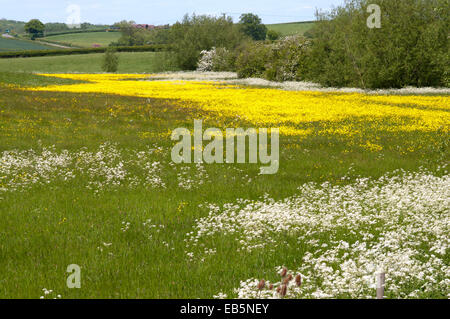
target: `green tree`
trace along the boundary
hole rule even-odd
[[[135,21],[122,21],[114,25],[119,26],[121,34],[122,34],[117,43],[118,45],[131,46],[143,45],[147,43],[150,37],[150,33],[148,30],[135,27]]]
[[[407,86],[435,86],[448,85],[449,63],[448,47],[449,13],[450,9],[448,0],[347,0],[343,6],[339,7],[328,13],[318,15],[319,20],[315,25],[312,49],[310,54],[308,78],[327,86],[355,86],[365,88],[397,88]],[[381,28],[369,28],[367,22],[370,15],[367,7],[372,4],[377,4],[381,10]]]
[[[34,38],[42,37],[45,29],[45,25],[39,20],[37,19],[33,19],[26,23],[25,26],[25,31],[29,34],[30,34],[32,40],[36,39]]]
[[[241,28],[242,32],[250,37],[254,40],[265,40],[266,38],[267,30],[266,25],[262,24],[261,19],[256,15],[251,13],[241,14],[239,23]]]
[[[108,47],[103,58],[102,63],[102,70],[106,72],[116,72],[118,68],[119,60],[118,55],[117,57],[116,50],[112,47]]]
[[[46,23],[45,26],[45,30],[48,34],[48,32],[53,32],[66,31],[70,30],[66,23]]]
[[[224,15],[216,17],[205,15],[195,15],[191,16],[185,15],[182,22],[178,22],[172,26],[170,33],[170,42],[173,48],[175,63],[180,69],[189,70],[196,69],[200,56],[201,51],[206,50],[210,50],[214,47],[219,48],[233,49],[237,47],[245,37],[233,23],[232,18]]]

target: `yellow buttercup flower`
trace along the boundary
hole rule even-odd
[[[89,83],[28,88],[26,90],[86,93],[101,93],[174,100],[177,106],[198,108],[212,113],[217,118],[227,117],[238,118],[249,122],[258,127],[279,127],[282,135],[305,136],[315,133],[308,125],[320,123],[322,133],[350,136],[359,133],[352,124],[344,124],[349,121],[355,123],[359,121],[372,123],[377,129],[392,132],[402,131],[407,132],[415,131],[430,132],[440,130],[448,132],[450,120],[449,96],[392,95],[373,95],[358,93],[315,92],[307,91],[290,91],[268,88],[245,87],[218,81],[195,81],[165,80],[151,81],[151,78],[162,75],[122,74],[43,74],[47,76],[86,81]]]

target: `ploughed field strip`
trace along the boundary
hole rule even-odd
[[[450,107],[448,95],[404,95],[282,90],[237,84],[227,80],[174,79],[172,74],[43,74],[47,78],[65,79],[58,85],[31,85],[0,84],[0,213],[1,217],[0,266],[8,276],[0,287],[0,295],[14,297],[18,286],[25,287],[21,297],[39,298],[59,295],[63,298],[115,297],[134,298],[193,298],[202,297],[231,298],[280,298],[281,279],[278,273],[285,265],[292,277],[301,276],[302,285],[289,281],[285,298],[375,298],[375,273],[386,272],[386,296],[392,298],[450,297],[449,238],[450,179],[448,174]],[[178,127],[192,128],[194,119],[202,119],[205,127],[280,128],[280,168],[277,174],[263,176],[255,164],[174,164],[171,160],[171,132]],[[71,263],[81,264],[83,271],[83,289],[66,289],[64,268]],[[262,277],[266,280],[264,287],[258,287]],[[67,84],[69,80],[84,81]]]

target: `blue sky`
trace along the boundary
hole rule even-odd
[[[44,22],[66,22],[69,15],[65,10],[71,5],[78,5],[81,10],[80,14],[81,22],[85,22],[109,24],[123,20],[133,20],[138,23],[157,24],[171,24],[181,19],[185,13],[214,14],[227,13],[236,20],[241,13],[250,12],[256,13],[262,18],[264,23],[272,23],[310,20],[314,19],[315,8],[327,9],[342,4],[345,0],[281,0],[277,1],[261,0],[224,0],[220,1],[210,0],[76,0],[70,1],[62,0],[0,0],[0,18],[27,21],[33,18],[37,18]]]

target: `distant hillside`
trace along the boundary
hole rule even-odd
[[[299,34],[303,35],[304,33],[312,28],[315,22],[313,21],[308,21],[304,22],[294,22],[290,23],[274,24],[270,24],[266,25],[269,30],[273,30],[278,32],[282,34],[284,36],[290,35]]]
[[[0,19],[0,33],[5,33],[8,29],[10,32],[11,33],[15,33],[19,34],[25,32],[24,30],[25,22],[12,20]]]
[[[120,38],[121,34],[120,32],[108,32],[90,32],[76,33],[55,35],[47,36],[41,40],[47,41],[56,42],[76,47],[81,47],[108,46],[112,42],[116,41]]]
[[[54,49],[54,47],[48,46],[28,40],[15,39],[15,38],[12,39],[0,37],[0,52],[16,51],[33,50],[41,50]]]
[[[45,23],[45,34],[62,33],[66,33],[87,31],[94,30],[104,30],[110,27],[107,25],[96,25],[89,23],[82,23],[81,28],[77,29],[72,29],[68,27],[66,23],[60,23],[57,22],[53,23]],[[25,33],[25,26],[26,22],[22,21],[10,20],[4,19],[0,19],[0,34],[6,32],[8,29],[10,33],[21,34]]]

